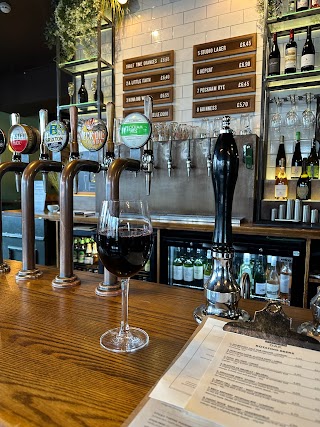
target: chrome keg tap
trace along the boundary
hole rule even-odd
[[[146,195],[150,195],[151,185],[151,178],[153,171],[154,164],[153,149],[153,144],[152,135],[150,135],[143,153],[141,160],[141,170],[145,172]],[[150,122],[152,122],[153,100],[152,96],[145,96],[144,101],[144,114]]]
[[[70,113],[71,138],[70,147],[70,160],[67,165],[63,168],[60,181],[60,261],[59,274],[52,282],[53,288],[66,288],[75,286],[81,284],[80,280],[73,272],[73,195],[74,181],[77,175],[81,171],[85,171],[94,173],[98,173],[101,168],[100,163],[95,161],[80,159],[78,141],[78,112],[76,106],[70,106]],[[94,142],[94,138],[86,130],[83,137],[86,142],[87,147],[91,147]],[[100,140],[96,150],[101,149]],[[99,121],[99,126],[103,126],[102,121]],[[106,131],[105,136],[102,141],[105,142],[106,136]],[[89,123],[92,124],[92,119]],[[100,129],[98,132],[101,133]]]
[[[24,170],[22,177],[21,190],[22,235],[22,267],[16,276],[16,281],[32,280],[41,277],[43,273],[40,269],[36,267],[35,252],[35,220],[34,197],[34,183],[37,173],[42,172],[43,178],[44,190],[46,193],[48,172],[61,172],[63,166],[61,162],[50,160],[49,158],[47,146],[45,143],[45,134],[48,123],[48,111],[44,109],[39,111],[40,136],[41,140],[40,147],[40,159],[29,163]],[[57,139],[56,144],[58,144],[59,134],[57,128],[55,138]],[[67,138],[66,134],[63,134],[61,139],[66,140]]]
[[[241,290],[234,277],[232,265],[233,251],[231,218],[233,197],[238,174],[239,160],[237,147],[230,126],[230,117],[226,115],[223,119],[223,125],[216,143],[213,155],[212,164],[212,180],[215,198],[215,225],[212,249],[213,256],[212,263],[213,263],[212,274],[205,286],[204,290],[206,299],[206,303],[196,308],[193,315],[199,324],[206,315],[215,315],[231,319],[238,319],[241,315],[244,319],[249,317],[245,312],[241,312],[238,306],[241,294]]]

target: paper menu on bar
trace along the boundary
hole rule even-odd
[[[186,406],[186,410],[226,427],[232,427],[245,423],[246,427],[256,426],[311,427],[319,426],[320,414],[320,388],[319,384],[320,368],[320,352],[297,347],[276,344],[259,339],[232,333],[228,333],[224,337],[219,349],[197,388]]]
[[[214,318],[208,318],[204,325],[194,337],[181,355],[159,381],[151,393],[150,397],[161,401],[166,402],[181,408],[185,407],[189,399],[198,385],[204,373],[212,361],[221,342],[226,333],[223,329],[225,322]]]

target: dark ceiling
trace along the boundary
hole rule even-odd
[[[11,12],[7,14],[0,12],[0,56],[1,60],[0,71],[0,111],[7,112],[19,112],[22,116],[35,115],[40,108],[47,108],[55,113],[56,100],[55,51],[48,48],[45,41],[44,32],[45,26],[51,14],[51,0],[5,0],[11,5]]]

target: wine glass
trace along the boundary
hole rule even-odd
[[[68,94],[70,98],[70,104],[72,104],[72,100],[74,93],[75,87],[74,82],[68,82]]]
[[[277,134],[279,134],[281,129],[282,120],[282,116],[280,111],[282,103],[282,101],[280,98],[276,97],[275,96],[274,101],[276,105],[276,112],[271,115],[270,122],[270,126],[273,131]]]
[[[315,116],[311,110],[311,101],[312,95],[311,93],[307,93],[306,96],[306,102],[307,106],[305,110],[303,111],[302,116],[302,124],[304,128],[311,131],[311,135],[312,134],[314,129],[316,118],[315,120]]]
[[[109,351],[126,353],[135,351],[142,348],[148,344],[149,340],[148,334],[144,330],[137,328],[129,327],[128,320],[128,306],[129,278],[139,272],[146,263],[149,258],[151,252],[153,241],[153,235],[151,221],[148,209],[147,203],[143,201],[112,200],[110,201],[103,201],[98,226],[98,250],[100,259],[105,268],[113,274],[121,279],[122,301],[122,311],[120,327],[109,330],[102,335],[100,339],[101,346]]]
[[[290,95],[289,98],[291,102],[291,108],[286,115],[286,124],[288,127],[295,128],[299,123],[299,118],[297,113],[296,112],[296,96],[294,95]]]

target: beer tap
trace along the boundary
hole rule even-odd
[[[39,171],[43,173],[44,190],[46,190],[47,176],[49,171],[57,172],[61,172],[63,166],[61,162],[53,161],[49,159],[47,148],[44,141],[46,128],[48,120],[48,111],[43,109],[39,111],[39,116],[41,139],[40,158],[28,164],[24,171],[22,176],[21,193],[22,232],[22,269],[16,274],[16,281],[32,280],[41,277],[43,273],[40,269],[36,268],[35,261],[35,229],[34,190],[34,181]],[[62,138],[67,138],[64,134]]]
[[[113,136],[114,134],[114,122],[115,110],[115,106],[113,102],[108,102],[106,106],[107,126],[107,139],[106,146],[107,144],[107,149],[103,156],[102,169],[104,175],[109,168],[111,164],[114,160],[115,159],[114,146]]]
[[[123,121],[120,127],[120,134],[123,142],[130,150],[132,157],[139,153],[140,155],[140,148],[150,141],[151,131],[151,124],[149,119],[141,113],[130,113]],[[141,161],[131,158],[116,158],[110,165],[107,171],[106,188],[106,200],[119,200],[119,196],[120,178],[123,171],[126,170],[136,172],[140,171],[142,160]],[[106,269],[104,269],[104,281],[99,283],[99,284],[95,291],[98,296],[111,296],[119,294],[121,292],[120,283],[117,278]],[[147,173],[146,178],[147,187],[150,191],[150,175]]]
[[[169,153],[167,162],[168,176],[171,177],[172,163],[172,138],[170,135],[169,142]]]
[[[232,265],[233,250],[231,218],[233,197],[238,174],[239,160],[237,147],[230,128],[230,117],[226,115],[223,119],[223,126],[215,146],[212,162],[212,180],[215,197],[215,225],[212,248],[213,256],[212,274],[205,286],[206,303],[196,308],[194,315],[195,320],[200,323],[206,315],[215,315],[231,319],[238,319],[239,317],[248,320],[249,316],[238,308],[238,304],[241,294],[240,288],[234,277]]]
[[[60,181],[60,268],[59,273],[52,282],[53,288],[68,288],[81,284],[80,280],[73,272],[73,185],[76,175],[81,171],[85,171],[94,173],[98,173],[101,168],[100,162],[80,159],[77,135],[77,108],[71,105],[70,110],[71,142],[70,143],[70,161],[63,169]],[[92,137],[88,140],[92,142]]]
[[[1,186],[3,176],[8,172],[11,171],[15,172],[16,178],[16,189],[18,193],[20,190],[20,180],[21,174],[26,167],[27,163],[21,161],[21,154],[14,151],[13,146],[10,144],[11,149],[13,152],[12,161],[6,162],[0,164],[0,273],[6,273],[10,272],[10,266],[5,262],[3,258],[2,237],[3,233],[2,232],[2,184]],[[11,113],[11,127],[9,130],[9,138],[8,138],[10,142],[10,132],[15,125],[19,124],[19,120],[20,116],[18,113]]]
[[[49,161],[49,157],[48,150],[44,142],[44,139],[45,129],[48,123],[48,111],[45,109],[41,109],[39,112],[39,118],[40,140],[40,153],[39,160]],[[47,193],[48,187],[48,172],[42,170],[43,186],[45,194]]]
[[[208,140],[208,144],[207,161],[207,173],[208,177],[210,177],[212,168],[212,164],[211,147],[211,138],[209,135]]]
[[[146,194],[150,196],[151,184],[151,178],[153,170],[154,163],[153,150],[153,145],[152,136],[150,135],[143,153],[141,160],[141,168],[145,173]],[[144,101],[144,114],[150,122],[152,121],[153,101],[152,96],[145,96]]]
[[[191,164],[191,145],[190,136],[188,137],[187,146],[187,160],[186,158],[187,174],[188,178],[190,177],[190,173],[192,165]]]

